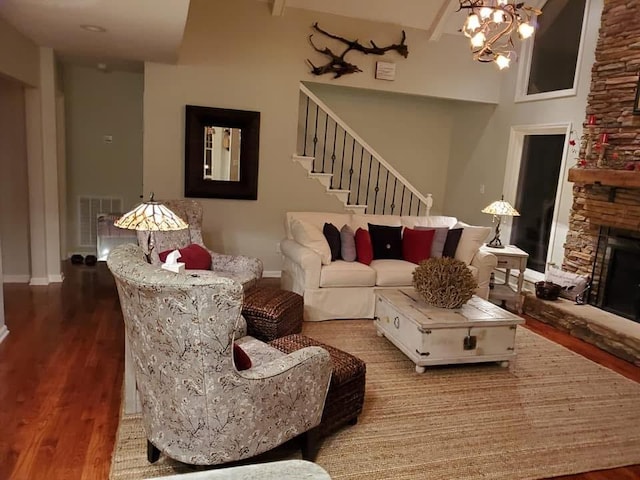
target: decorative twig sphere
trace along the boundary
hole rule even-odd
[[[472,297],[478,285],[468,267],[464,262],[451,258],[431,258],[420,262],[413,273],[413,284],[416,290],[428,304],[443,308],[459,308]]]

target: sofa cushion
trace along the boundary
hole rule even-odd
[[[210,253],[203,246],[196,244],[191,244],[178,250],[180,254],[178,261],[185,264],[185,270],[210,270],[212,261]],[[159,253],[159,257],[162,262],[166,262],[167,257],[173,250],[167,250]]]
[[[370,267],[359,262],[347,262],[342,260],[338,260],[322,267],[320,275],[320,287],[363,287],[374,286],[376,281],[376,272]]]
[[[453,228],[448,230],[442,254],[443,258],[444,257],[454,258],[462,233],[463,229],[461,228]]]
[[[452,228],[457,222],[456,217],[444,216],[401,216],[401,222],[403,226],[412,228],[420,226],[421,227],[445,227]]]
[[[396,226],[376,225],[370,223],[368,224],[373,250],[374,259],[402,259],[402,226]]]
[[[331,261],[339,260],[341,257],[341,243],[340,232],[336,226],[330,223],[325,223],[323,227],[323,233],[329,245],[331,253]]]
[[[291,224],[291,231],[293,240],[310,249],[320,255],[321,261],[322,264],[327,265],[331,262],[331,251],[328,243],[324,235],[321,230],[313,225],[298,219],[294,219]]]
[[[402,260],[372,260],[370,267],[376,271],[376,286],[408,286],[412,285],[413,279],[413,272],[416,268],[416,264]]]
[[[491,227],[473,226],[460,222],[456,226],[464,228],[455,254],[455,258],[462,261],[468,265],[470,264],[473,258],[491,232]]]
[[[415,230],[411,228],[405,228],[403,232],[402,243],[403,259],[410,262],[417,264],[426,259],[430,258],[433,239],[435,231],[434,229],[426,230]]]
[[[300,220],[310,224],[322,231],[324,223],[331,223],[339,229],[345,224],[351,224],[351,213],[319,212],[287,212],[285,216],[285,231],[287,238],[293,239],[291,231],[291,226],[294,220]]]
[[[363,214],[352,214],[351,226],[355,231],[358,228],[368,229],[368,225],[369,223],[377,225],[392,226],[402,226],[400,216],[396,215],[385,215]]]
[[[350,226],[345,224],[340,230],[341,246],[341,257],[344,261],[351,262],[356,261],[357,255],[355,240],[355,235],[353,230]]]
[[[369,265],[373,259],[373,248],[371,242],[370,235],[368,230],[362,228],[358,228],[355,234],[355,241],[356,247],[357,261],[366,265]]]
[[[414,230],[434,230],[434,234],[431,251],[430,258],[441,258],[443,253],[444,247],[449,229],[448,227],[425,227],[417,226]]]

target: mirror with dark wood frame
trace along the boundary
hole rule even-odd
[[[258,112],[187,105],[185,113],[185,197],[241,199],[257,200],[260,114]]]

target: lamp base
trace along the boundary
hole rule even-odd
[[[495,236],[490,242],[486,244],[489,247],[499,249],[505,248],[505,247],[501,242],[499,238],[495,238]]]

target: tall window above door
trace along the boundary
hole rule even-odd
[[[583,28],[587,14],[588,0],[547,0],[542,9],[542,14],[537,17],[538,25],[532,42],[523,43],[518,82],[516,101],[540,100],[575,95],[578,79],[577,71],[582,50]]]

